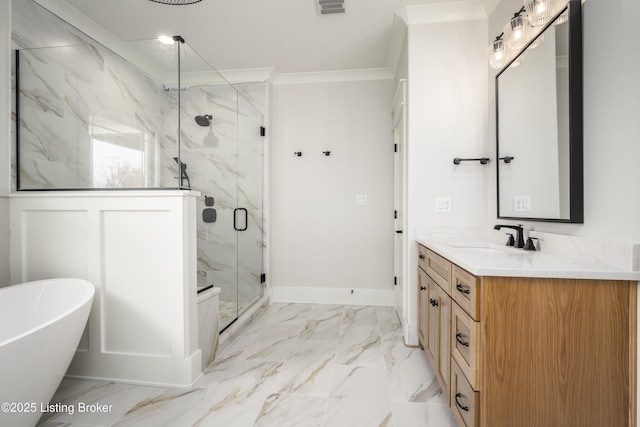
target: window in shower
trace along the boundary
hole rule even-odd
[[[90,133],[92,153],[91,167],[93,188],[138,188],[151,187],[150,171],[151,167],[150,160],[153,157],[150,152],[150,134],[127,125],[99,116],[91,119]]]

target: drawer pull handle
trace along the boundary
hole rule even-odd
[[[469,407],[467,406],[462,405],[458,399],[463,396],[462,395],[461,393],[457,393],[455,396],[456,403],[459,408],[464,411],[469,412]]]
[[[465,341],[463,340],[463,336],[461,333],[457,333],[456,336],[456,341],[462,345],[466,347],[469,347],[470,344],[469,341]]]
[[[438,305],[438,301],[433,299],[428,300],[433,307],[437,307]]]
[[[420,286],[420,290],[422,291],[426,290],[426,287],[422,286]]]
[[[470,289],[463,287],[463,285],[459,283],[456,285],[456,289],[460,292],[464,294],[470,294]]]
[[[425,255],[421,254],[420,253],[419,258],[420,260],[424,260],[426,258]]]

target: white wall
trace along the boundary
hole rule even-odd
[[[409,26],[408,35],[409,128],[408,149],[408,220],[407,229],[409,242],[415,242],[415,237],[424,226],[459,224],[477,225],[485,223],[487,191],[484,181],[495,165],[494,151],[487,148],[487,102],[486,49],[484,41],[486,37],[486,19],[476,19],[462,22],[429,23]],[[407,318],[409,334],[407,338],[408,344],[417,344],[417,336],[410,333],[416,330],[417,316],[417,246],[412,244],[408,255],[410,277],[408,290],[410,300],[408,306]],[[452,209],[450,213],[435,213],[435,205],[437,197],[451,197]],[[477,158],[486,156],[492,159],[488,166],[476,162],[453,165],[454,157]]]
[[[636,189],[640,179],[640,145],[638,137],[640,133],[640,82],[637,77],[640,66],[640,51],[637,47],[637,31],[632,24],[640,21],[640,2],[625,0],[587,0],[583,5],[584,139],[584,174],[585,208],[584,225],[554,224],[535,222],[525,224],[538,230],[602,239],[640,242],[640,192]],[[511,14],[521,7],[521,0],[502,0],[489,18],[489,36],[486,44],[497,35]],[[493,72],[489,75],[490,148],[495,142],[494,91]],[[489,194],[488,223],[496,223],[495,192]],[[495,188],[495,175],[491,175],[487,188]]]
[[[372,303],[392,305],[393,273],[393,150],[391,116],[391,103],[395,87],[392,79],[287,83],[274,84],[271,163],[271,281],[273,300],[309,302]],[[368,205],[356,205],[356,195],[367,195]],[[332,151],[329,158],[321,153],[326,150]],[[301,157],[293,156],[297,150],[303,153]]]
[[[10,117],[10,47],[11,33],[10,29],[11,5],[10,0],[0,0],[0,287],[8,285],[10,281],[9,256],[9,204],[7,196],[10,190]]]

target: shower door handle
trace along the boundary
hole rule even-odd
[[[243,208],[235,208],[234,211],[234,229],[237,231],[246,231],[248,227],[248,213],[247,209]],[[238,212],[243,212],[244,214],[244,227],[242,228],[238,228]]]

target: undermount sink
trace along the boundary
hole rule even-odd
[[[462,249],[475,252],[488,253],[506,253],[503,247],[499,245],[491,243],[477,242],[478,243],[470,242],[466,242],[464,243],[453,243],[448,245],[454,248]]]

